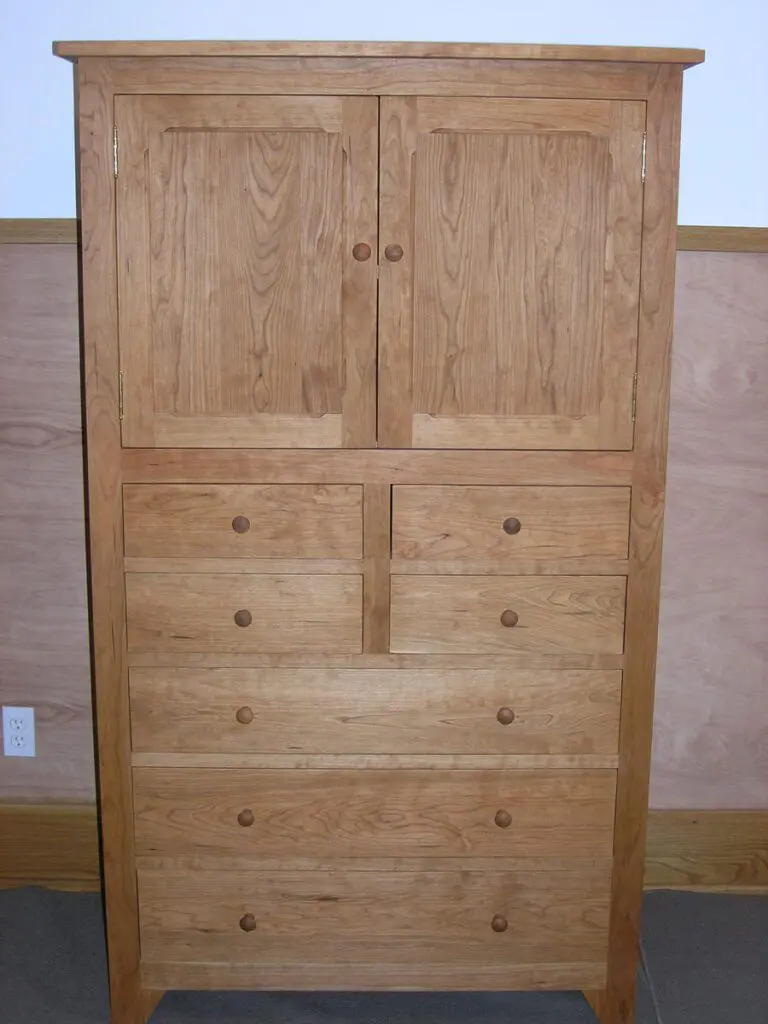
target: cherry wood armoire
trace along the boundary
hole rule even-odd
[[[76,63],[93,649],[103,863],[113,1024],[143,1023],[166,989],[583,989],[602,1024],[633,1021],[658,610],[675,250],[682,70],[704,59],[701,51],[552,46],[311,43],[58,43],[54,51]]]

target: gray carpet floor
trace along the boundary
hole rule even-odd
[[[646,895],[643,932],[644,969],[640,971],[637,1024],[768,1024],[768,898],[659,892]],[[107,1024],[108,1014],[105,958],[100,900],[97,895],[53,892],[37,888],[0,891],[0,1023],[10,1024]],[[594,1024],[595,1018],[580,993],[338,994],[173,992],[166,995],[152,1017],[152,1024],[461,1024]]]

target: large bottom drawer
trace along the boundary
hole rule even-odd
[[[490,988],[599,987],[605,983],[610,883],[609,863],[544,870],[460,870],[447,861],[436,869],[387,871],[367,869],[354,862],[331,869],[266,871],[229,869],[175,869],[169,864],[140,861],[138,872],[143,983],[157,987],[374,988]]]

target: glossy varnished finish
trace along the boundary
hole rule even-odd
[[[603,1024],[632,1021],[657,616],[681,65],[699,60],[699,52],[436,44],[64,44],[59,51],[99,70],[98,185],[90,197],[92,222],[109,213],[94,243],[86,229],[86,361],[90,438],[99,454],[92,469],[96,665],[105,832],[114,852],[106,875],[114,1024],[138,1023],[163,987],[585,988]],[[114,92],[121,168],[114,187],[109,115]],[[125,417],[117,418],[117,292]],[[104,407],[108,426],[96,435],[93,409]],[[648,176],[641,180],[644,130]]]

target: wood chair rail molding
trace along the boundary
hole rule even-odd
[[[768,252],[768,227],[709,226],[681,225],[678,228],[677,251],[749,252],[754,253]],[[78,221],[74,218],[8,218],[0,220],[0,244],[48,244],[63,243],[76,244],[78,240]]]

